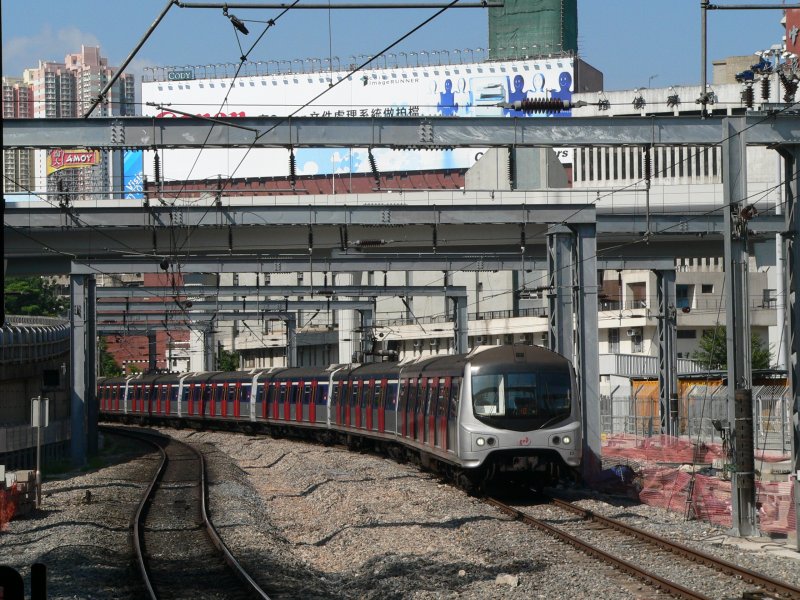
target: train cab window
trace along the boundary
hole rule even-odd
[[[472,396],[474,411],[477,416],[500,417],[543,420],[549,422],[568,416],[571,408],[571,380],[569,372],[565,371],[492,373],[488,374],[472,374]]]

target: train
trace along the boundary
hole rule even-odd
[[[185,427],[221,427],[319,439],[325,443],[342,443],[353,449],[377,448],[396,458],[414,461],[471,489],[501,481],[543,488],[559,479],[577,477],[582,457],[581,404],[573,364],[560,354],[535,345],[482,346],[464,354],[418,357],[407,361],[333,365],[326,367],[275,367],[232,372],[192,372],[98,378],[97,397],[101,419]]]

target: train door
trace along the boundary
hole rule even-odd
[[[279,419],[279,406],[278,401],[280,388],[277,381],[271,381],[269,384],[269,392],[268,394],[269,404],[272,410],[268,413],[272,415],[272,419],[277,420]]]
[[[361,401],[362,413],[361,421],[359,422],[359,426],[368,430],[372,430],[372,398],[374,394],[374,379],[362,381]]]
[[[408,381],[405,379],[401,379],[399,383],[399,387],[397,408],[395,416],[396,420],[396,428],[401,436],[405,437],[407,434],[406,421],[405,416],[408,397]]]
[[[416,440],[424,443],[426,435],[426,429],[424,420],[426,409],[427,398],[428,380],[422,377],[418,381],[417,406],[417,411],[415,415],[415,428]]]
[[[429,404],[428,425],[429,431],[428,442],[431,446],[436,447],[440,446],[440,442],[438,433],[437,422],[440,398],[442,390],[443,382],[442,378],[435,378],[431,383],[429,390],[430,403]]]
[[[234,390],[228,395],[230,396],[233,408],[233,415],[236,419],[240,418],[241,414],[241,409],[240,402],[241,404],[242,383],[237,381],[234,386]]]
[[[437,406],[437,425],[438,441],[437,446],[446,450],[447,444],[447,420],[449,395],[451,384],[451,377],[445,377],[440,383],[438,403]]]
[[[195,388],[196,387],[194,383],[190,383],[188,390],[188,399],[187,412],[189,416],[194,415],[195,408],[194,404]]]
[[[352,397],[353,407],[352,417],[354,413],[354,421],[350,424],[354,427],[359,429],[362,425],[362,416],[363,412],[362,407],[362,398],[364,390],[364,381],[359,379],[357,382],[354,382],[354,388]]]
[[[295,415],[295,421],[299,422],[303,421],[303,405],[305,397],[305,382],[301,379],[297,384],[297,388],[294,395]]]
[[[290,421],[290,408],[289,397],[291,390],[291,383],[287,381],[281,381],[279,384],[278,403],[282,406],[282,414],[281,418],[286,421]]]
[[[461,381],[461,377],[454,377],[451,381],[448,405],[447,426],[447,450],[451,452],[455,451],[457,440],[457,430],[458,412]]]
[[[219,406],[219,415],[222,417],[226,417],[228,413],[227,407],[228,393],[230,386],[229,382],[225,382],[216,386],[216,395],[218,400]]]
[[[419,390],[418,379],[413,378],[409,380],[409,389],[408,394],[409,398],[406,409],[407,433],[408,437],[412,439],[416,438],[416,424],[417,398]]]
[[[354,384],[352,380],[348,380],[346,385],[343,390],[344,394],[342,397],[342,403],[344,404],[344,408],[343,425],[349,426],[350,422],[351,408],[351,399],[352,389]]]
[[[432,446],[435,444],[435,424],[436,406],[438,395],[438,379],[427,379],[427,388],[425,408],[425,429],[424,442]]]
[[[385,432],[385,404],[387,397],[387,380],[384,378],[377,383],[378,386],[375,393],[376,397],[374,403],[377,408],[377,427],[379,432]]]
[[[316,407],[318,400],[319,391],[320,393],[319,381],[315,379],[310,382],[309,416],[308,419],[311,423],[316,423]]]

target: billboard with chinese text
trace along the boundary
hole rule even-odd
[[[184,81],[143,82],[142,94],[145,116],[180,118],[186,113],[208,116],[327,116],[339,118],[417,116],[548,118],[570,116],[570,113],[526,115],[500,105],[524,99],[571,99],[573,88],[574,58],[562,57],[485,63],[368,69],[349,76],[344,72],[293,73]],[[287,176],[289,168],[288,150],[278,149],[210,150],[169,150],[162,155],[163,178],[178,180],[235,177]],[[474,148],[428,151],[383,149],[373,149],[377,169],[383,172],[467,168],[474,163],[478,154]],[[352,148],[333,149],[329,148],[313,149],[297,148],[295,154],[297,175],[368,172],[370,167],[366,149]]]

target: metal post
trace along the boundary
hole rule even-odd
[[[286,364],[287,367],[297,367],[297,348],[296,331],[297,323],[295,315],[286,315],[285,322],[287,336],[287,340],[286,353],[287,351]]]
[[[593,223],[574,226],[576,232],[575,249],[573,266],[574,280],[575,332],[576,342],[574,362],[578,373],[583,409],[582,413],[584,429],[583,476],[590,479],[599,474],[601,466],[601,442],[600,419],[599,366],[597,266],[596,225]]]
[[[71,313],[71,352],[70,363],[71,369],[70,386],[71,408],[71,436],[70,440],[71,460],[74,466],[82,466],[86,463],[87,413],[85,392],[86,388],[86,314],[87,307],[86,296],[86,281],[88,276],[71,274],[70,279]]]
[[[37,428],[37,444],[36,467],[36,491],[37,489],[36,505],[37,509],[41,507],[41,487],[42,483],[41,472],[41,423],[37,423],[36,430]],[[40,403],[40,397],[38,397],[34,400]],[[41,403],[40,405],[39,412],[41,411]],[[39,414],[39,420],[41,420],[41,416]]]
[[[726,302],[728,397],[728,412],[731,453],[734,460],[732,478],[732,530],[734,535],[749,536],[758,533],[755,491],[754,454],[753,441],[751,337],[749,313],[748,282],[749,254],[747,244],[747,222],[751,216],[746,201],[747,196],[745,123],[743,118],[726,118],[723,122],[722,158],[725,212],[725,269],[728,286]]]
[[[86,331],[85,394],[87,409],[87,454],[96,455],[98,451],[98,434],[99,406],[96,399],[97,364],[98,360],[97,343],[96,298],[96,277],[90,274],[86,279]]]
[[[466,353],[468,345],[468,314],[467,299],[453,296],[451,299],[454,304],[454,353],[459,354]]]
[[[709,0],[700,0],[701,8],[701,87],[699,101],[701,105],[701,114],[704,118],[707,113],[706,109],[707,99],[706,95],[707,81],[707,12],[709,4]]]
[[[677,372],[676,335],[676,305],[675,270],[671,271],[657,271],[658,326],[659,346],[658,350],[659,376],[659,391],[661,427],[661,434],[678,436],[679,432],[677,425]]]
[[[547,236],[549,294],[548,295],[549,313],[549,348],[573,360],[573,311],[571,290],[572,282],[572,266],[570,262],[571,257],[572,233],[566,226],[549,226]]]

